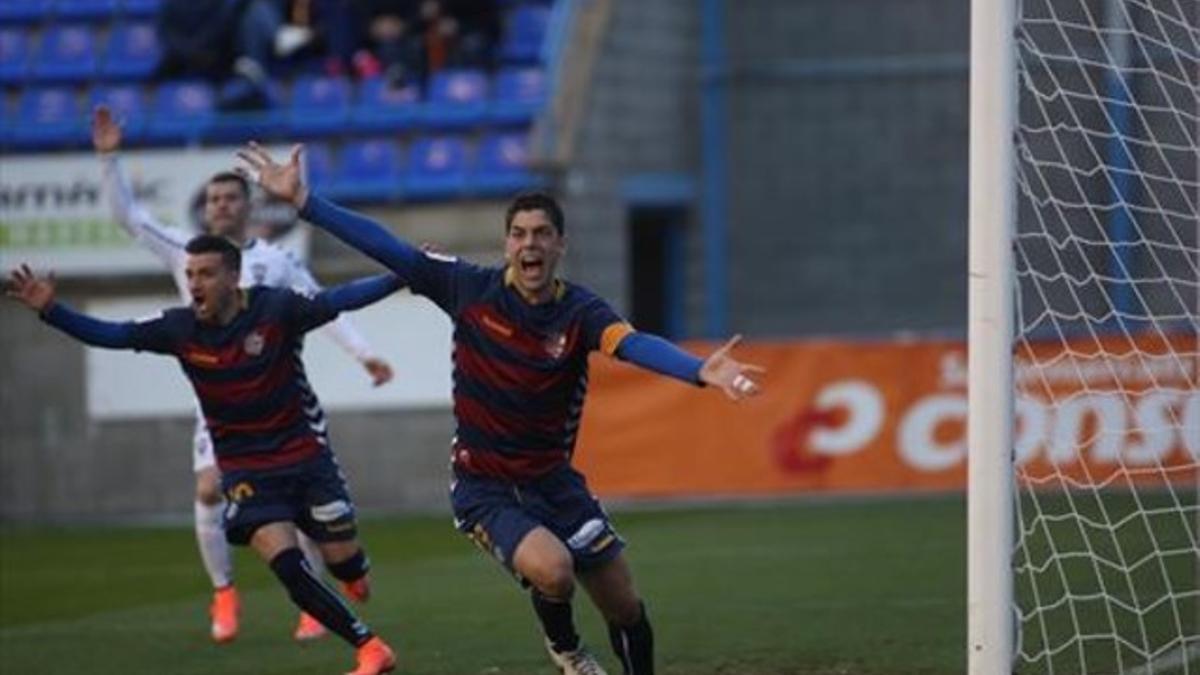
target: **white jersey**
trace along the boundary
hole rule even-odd
[[[185,269],[186,258],[185,245],[194,235],[183,228],[165,226],[135,200],[130,185],[116,154],[103,155],[104,184],[112,206],[115,219],[128,234],[159,258],[172,275],[183,302],[190,305],[191,297],[187,289]],[[291,289],[309,296],[321,289],[311,273],[294,255],[278,246],[259,239],[251,239],[243,246],[240,284],[243,288],[258,285]],[[371,347],[343,313],[321,330],[357,361],[363,362],[373,357]],[[194,464],[197,470],[213,464],[210,443],[197,407],[196,454]]]

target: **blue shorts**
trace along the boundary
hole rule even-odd
[[[225,537],[231,544],[246,545],[257,528],[272,522],[291,522],[316,542],[346,541],[356,537],[355,509],[340,468],[330,453],[324,453],[319,456],[282,469],[260,470],[240,470],[222,474],[222,488],[227,500],[224,518]]]
[[[513,572],[513,554],[524,537],[537,526],[545,527],[565,544],[572,556],[576,570],[583,571],[612,560],[624,549],[625,542],[615,531],[597,499],[589,492],[584,476],[567,464],[528,483],[516,484],[505,480],[457,472],[450,493],[456,527],[470,538],[482,549],[495,557]]]

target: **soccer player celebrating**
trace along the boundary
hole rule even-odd
[[[351,675],[376,675],[395,668],[393,651],[355,616],[338,594],[321,580],[298,547],[298,530],[315,541],[330,573],[344,584],[366,591],[368,561],[357,539],[354,507],[329,443],[323,411],[308,382],[300,356],[304,335],[347,311],[375,302],[401,287],[399,279],[388,274],[323,290],[310,298],[288,290],[260,286],[238,289],[242,269],[241,250],[226,238],[202,234],[186,243],[184,268],[191,306],[170,309],[154,320],[119,323],[102,321],[77,313],[56,301],[53,280],[38,278],[25,266],[13,272],[9,294],[38,312],[45,322],[91,346],[148,351],[175,356],[192,384],[211,437],[222,490],[230,502],[224,513],[224,533],[230,543],[250,546],[269,565],[296,605],[357,649],[357,667]]]
[[[240,283],[244,287],[259,285],[290,288],[309,295],[320,289],[310,272],[293,256],[280,247],[247,235],[247,222],[250,214],[249,185],[236,173],[221,173],[211,178],[205,188],[204,217],[206,231],[229,239],[241,248],[243,264]],[[220,643],[234,639],[238,631],[239,600],[233,581],[231,552],[220,526],[224,505],[210,438],[198,413],[193,443],[193,468],[196,476],[195,527],[201,558],[215,590],[210,610],[212,639]],[[190,237],[183,229],[164,226],[136,201],[117,155],[122,140],[121,130],[108,108],[101,106],[94,112],[92,124],[93,145],[102,158],[105,187],[116,219],[129,235],[157,256],[173,276],[184,302],[189,300],[184,270],[184,247]],[[390,364],[376,356],[346,317],[340,317],[328,325],[325,333],[363,366],[377,387],[392,379]],[[318,638],[326,632],[319,622],[302,613],[293,634],[297,641]],[[314,569],[321,575],[323,566],[313,544],[301,535],[301,546]]]
[[[451,500],[458,528],[509,568],[531,591],[532,605],[543,627],[551,660],[565,673],[595,675],[605,671],[583,646],[573,624],[571,601],[578,579],[608,623],[612,647],[628,675],[650,675],[654,670],[652,628],[623,553],[624,543],[570,461],[586,393],[588,353],[596,350],[689,383],[715,386],[735,401],[759,391],[749,374],[762,369],[738,362],[729,355],[736,337],[703,361],[658,337],[637,332],[596,295],[555,275],[566,246],[563,214],[555,200],[544,194],[525,194],[514,199],[505,216],[505,267],[481,267],[435,253],[425,253],[394,237],[383,226],[310,193],[300,180],[300,146],[294,148],[287,163],[279,164],[253,142],[237,154],[250,166],[243,170],[274,196],[292,201],[306,219],[382,263],[418,293],[435,302],[454,322],[453,380],[456,435],[453,443]]]

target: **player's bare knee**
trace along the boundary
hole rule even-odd
[[[569,599],[574,593],[574,572],[570,556],[549,556],[532,565],[525,577],[545,596],[556,599]]]

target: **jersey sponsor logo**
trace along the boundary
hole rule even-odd
[[[184,353],[184,359],[194,364],[205,366],[214,366],[219,364],[220,359],[217,355],[196,350],[192,350]]]
[[[262,352],[265,345],[265,339],[261,332],[256,331],[249,334],[245,339],[243,343],[243,349],[250,357],[258,357]]]
[[[329,523],[345,517],[351,514],[353,509],[349,503],[345,500],[336,500],[326,504],[311,506],[310,513],[313,519],[322,523]]]
[[[507,338],[511,338],[513,336],[514,332],[512,328],[487,314],[484,314],[482,318],[483,324],[493,331]]]

